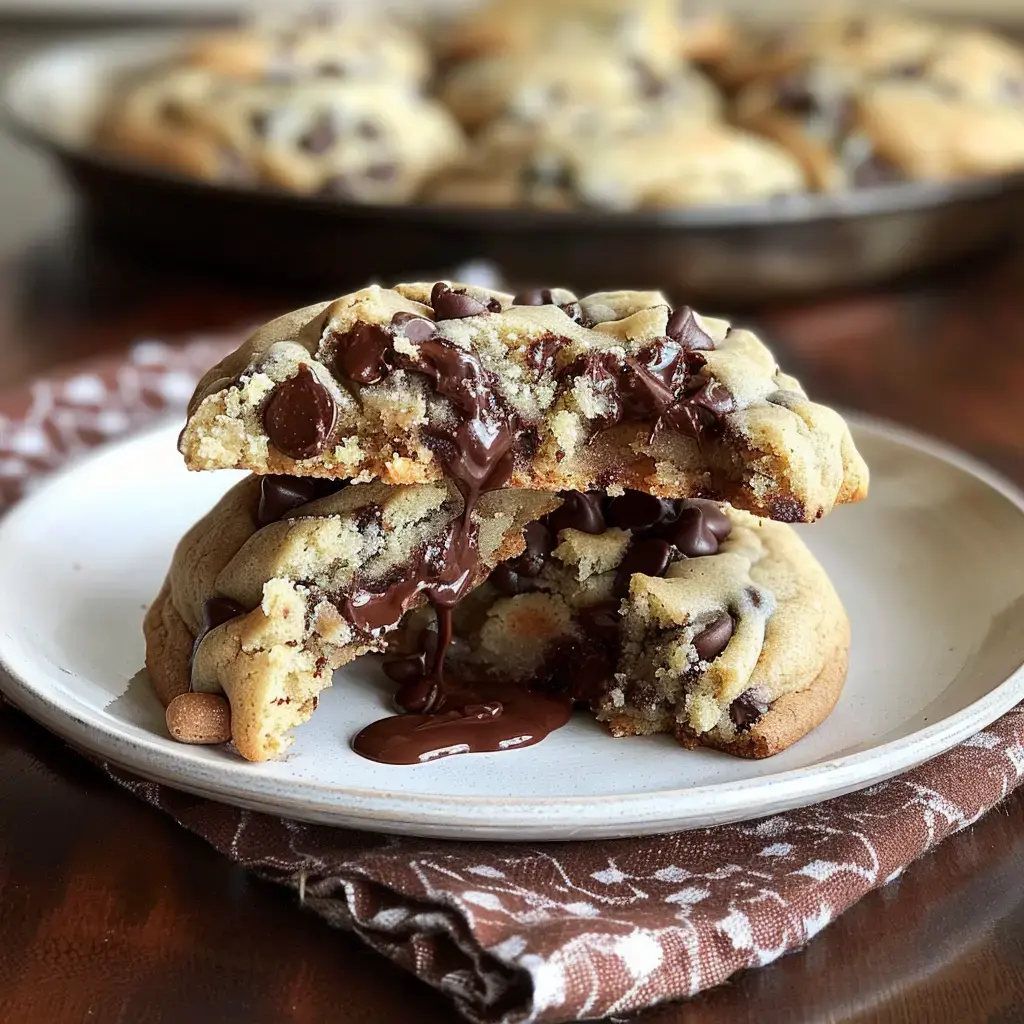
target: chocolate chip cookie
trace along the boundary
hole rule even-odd
[[[291,742],[290,730],[313,714],[320,690],[330,685],[333,670],[365,652],[382,649],[385,635],[397,626],[405,610],[427,600],[456,600],[475,586],[497,562],[523,550],[522,527],[558,505],[558,497],[538,492],[503,490],[483,495],[468,518],[459,492],[442,484],[401,487],[267,476],[247,478],[236,486],[179,543],[165,585],[144,620],[147,670],[164,705],[185,692],[223,692],[230,703],[231,739],[242,756],[258,762],[281,754]]]
[[[101,145],[120,156],[156,164],[206,180],[272,186],[290,191],[385,203],[409,200],[417,191],[422,181],[461,152],[461,132],[444,109],[412,90],[386,83],[319,79],[286,84],[229,80],[196,67],[177,67],[131,82],[108,112],[97,133]]]
[[[671,497],[712,497],[784,522],[814,521],[837,505],[866,495],[868,473],[840,416],[808,400],[798,382],[781,371],[767,348],[750,332],[671,304],[658,292],[608,292],[579,297],[564,289],[539,289],[517,295],[447,282],[369,288],[285,316],[264,327],[202,379],[193,397],[179,447],[191,469],[247,468],[256,472],[407,483],[434,481],[448,475],[493,487],[509,486],[554,491],[623,486]]]
[[[714,746],[741,757],[767,757],[789,746],[825,719],[838,699],[846,672],[850,629],[842,605],[824,572],[791,528],[705,501],[659,499],[638,491],[613,496],[597,492],[568,494],[559,508],[526,528],[526,551],[501,565],[456,610],[448,663],[454,674],[497,680],[564,696],[589,707],[616,737],[671,731],[683,746]],[[383,670],[397,683],[416,673],[436,642],[429,615],[411,612],[393,638]]]
[[[238,29],[207,32],[188,42],[183,57],[184,63],[205,69],[217,77],[283,83],[315,79],[403,82],[416,86],[423,84],[431,71],[429,54],[417,35],[402,28],[393,18],[383,19],[321,10],[274,20],[263,20]]]

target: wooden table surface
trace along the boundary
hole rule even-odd
[[[24,1022],[108,1022],[453,1021],[457,1018],[442,997],[299,908],[292,896],[251,879],[158,813],[106,782],[95,770],[20,713],[3,706],[0,722],[0,1020]],[[865,898],[805,949],[685,1004],[659,1007],[641,1018],[654,1024],[849,1022],[1015,1022],[1024,1020],[1024,797],[1015,794],[999,809],[916,864],[897,881]],[[967,448],[1024,484],[1024,254],[987,258],[908,287],[759,311],[757,318],[772,336],[784,362],[819,399],[893,418]],[[0,388],[16,387],[38,374],[94,354],[118,350],[134,339],[248,322],[309,296],[259,292],[152,267],[104,252],[67,222],[0,262]],[[0,244],[8,194],[0,179]]]

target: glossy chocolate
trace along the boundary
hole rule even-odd
[[[433,714],[413,713],[389,717],[373,723],[357,734],[352,743],[353,749],[361,755],[383,763],[402,765],[422,763],[457,754],[503,751],[533,745],[567,723],[572,713],[572,701],[566,697],[527,690],[521,687],[489,683],[470,686],[449,684]]]
[[[733,634],[735,627],[735,621],[729,613],[723,613],[693,638],[692,644],[700,660],[704,662],[711,662],[723,652]]]
[[[336,406],[331,394],[316,377],[308,365],[302,364],[295,376],[276,385],[270,394],[263,411],[263,425],[269,439],[278,450],[290,458],[297,460],[313,458],[324,450],[333,430],[336,416]]]

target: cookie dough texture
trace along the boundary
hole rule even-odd
[[[660,578],[634,573],[626,597],[614,599],[616,571],[630,543],[630,530],[609,529],[595,537],[574,529],[562,530],[550,559],[526,592],[509,596],[490,583],[482,585],[456,613],[454,659],[469,672],[525,683],[545,672],[565,644],[588,642],[587,609],[617,607],[620,625],[613,651],[615,677],[590,704],[596,716],[616,737],[671,732],[684,747],[711,746],[741,757],[762,758],[782,751],[819,724],[833,708],[846,677],[850,626],[839,598],[823,570],[793,528],[725,508],[733,529],[715,554],[674,560]],[[723,649],[701,655],[698,636],[726,613],[735,625]],[[428,615],[413,612],[391,644],[400,653],[415,650],[422,629],[431,626]],[[554,668],[556,683],[561,672],[573,673],[573,668]]]
[[[700,437],[651,421],[622,420],[609,426],[614,403],[602,375],[584,372],[591,358],[607,359],[614,370],[664,339],[672,310],[657,292],[613,292],[588,295],[577,301],[584,327],[557,304],[514,306],[508,293],[452,284],[453,289],[501,310],[433,323],[438,339],[479,359],[483,382],[520,426],[519,452],[509,485],[549,491],[623,486],[671,497],[711,497],[783,521],[814,521],[841,503],[860,500],[866,493],[869,474],[840,415],[808,399],[797,381],[780,370],[770,352],[751,332],[699,315],[693,322],[714,346],[699,353],[703,365],[686,386],[728,389],[732,409],[721,417],[721,435]],[[407,284],[388,289],[375,286],[288,315],[265,326],[200,380],[179,445],[190,469],[246,468],[255,472],[420,484],[444,476],[429,431],[450,424],[457,413],[423,373],[397,368],[378,383],[361,385],[335,375],[338,342],[363,324],[389,327],[395,314],[412,314],[434,322],[431,284]],[[296,461],[276,449],[265,430],[262,411],[276,385],[301,373],[306,366],[334,401],[333,430],[316,456]],[[414,369],[420,356],[418,344],[403,336],[396,341]],[[573,310],[573,294],[556,288],[553,299]]]
[[[382,592],[403,573],[425,544],[438,540],[462,512],[462,499],[442,484],[391,488],[379,483],[353,485],[287,513],[289,518],[262,526],[258,521],[261,481],[251,476],[234,487],[178,544],[166,582],[145,619],[146,667],[164,705],[188,690],[225,693],[231,706],[232,741],[243,757],[257,762],[280,755],[291,742],[290,730],[311,716],[321,690],[330,685],[333,670],[365,652],[383,649],[383,634],[372,636],[355,629],[343,613],[345,595],[357,586],[371,593]],[[477,570],[481,579],[499,561],[522,551],[522,527],[559,504],[557,498],[542,493],[505,490],[483,495],[474,514],[481,559]],[[234,602],[239,613],[204,633],[204,606],[213,598]]]

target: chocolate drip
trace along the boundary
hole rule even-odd
[[[364,728],[353,740],[353,748],[363,756],[384,763],[406,765],[422,763],[457,754],[498,751],[533,745],[568,722],[572,711],[572,701],[565,697],[530,691],[518,686],[480,683],[467,688],[452,683],[447,686],[442,699],[432,713],[413,713],[382,719]]]
[[[670,316],[668,324],[669,335],[655,341],[624,361],[609,353],[590,353],[575,360],[561,374],[563,381],[581,376],[587,379],[595,393],[602,398],[607,411],[597,419],[597,434],[627,419],[651,420],[650,441],[665,426],[680,430],[700,442],[720,435],[724,429],[724,416],[735,408],[732,396],[724,384],[701,375],[707,363],[700,351],[713,347],[710,337],[699,327],[691,310],[682,307]]]

